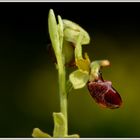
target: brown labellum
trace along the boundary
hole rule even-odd
[[[121,96],[119,94],[112,86],[112,83],[109,81],[104,81],[102,77],[100,76],[98,80],[94,81],[90,81],[87,83],[88,89],[91,95],[97,103],[104,107],[106,107],[112,109],[119,108],[121,106],[122,102]]]

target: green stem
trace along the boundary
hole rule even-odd
[[[66,81],[65,76],[66,78],[65,65],[65,59],[62,52],[63,44],[63,24],[62,20],[60,16],[58,16],[58,20],[59,24],[57,24],[55,16],[53,11],[52,8],[49,12],[49,17],[48,21],[49,31],[50,37],[55,54],[57,60],[58,70],[58,76],[59,88],[60,104],[60,111],[63,115],[64,116],[64,120],[63,124],[64,126],[63,130],[64,130],[63,134],[60,136],[64,135],[64,137],[68,135],[68,129],[67,112],[67,102],[66,85]],[[57,129],[53,131],[58,131],[58,133],[56,132],[54,132],[55,135],[56,133],[59,138],[59,130]],[[59,127],[61,127],[60,125]]]
[[[68,135],[68,128],[67,113],[67,100],[66,85],[66,80],[65,76],[66,78],[65,66],[64,68],[62,57],[58,58],[59,60],[58,71],[59,85],[59,89],[60,103],[60,110],[63,115],[64,115],[65,121],[65,135]]]

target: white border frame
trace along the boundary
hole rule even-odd
[[[7,2],[5,3],[12,2],[35,2],[39,3],[43,2],[47,3],[48,2],[52,3],[53,2],[82,2],[86,3],[91,2],[129,2],[133,3],[136,2],[140,2],[140,0],[0,0],[0,4],[2,2]],[[75,139],[90,140],[140,140],[140,138],[0,138],[0,140],[4,140],[2,139],[7,140],[41,140],[39,139],[46,140],[51,140],[49,139],[54,140],[52,139],[57,140],[55,139],[60,140],[71,140]]]
[[[37,0],[0,0],[0,2],[40,2],[38,3],[43,2],[86,2],[84,3],[91,2],[133,2],[131,3],[136,2],[140,2],[140,0],[86,0],[88,1],[84,0],[39,0],[41,1]]]

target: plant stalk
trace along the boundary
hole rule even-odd
[[[65,121],[65,125],[64,123],[65,127],[65,136],[69,135],[68,134],[68,123],[67,108],[67,100],[66,85],[66,74],[65,67],[64,65],[62,56],[57,59],[58,61],[59,59],[58,68],[58,75],[59,89],[60,103],[60,112],[64,115]]]

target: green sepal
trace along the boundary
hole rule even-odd
[[[89,77],[89,75],[87,71],[83,71],[79,69],[75,71],[70,74],[69,79],[72,84],[74,89],[79,89],[84,87],[88,81]]]
[[[52,137],[48,134],[42,131],[38,128],[34,128],[33,130],[32,137],[37,138],[50,138]]]
[[[54,112],[53,115],[54,122],[54,126],[53,137],[56,138],[60,138],[65,137],[66,132],[65,123],[65,119],[64,115],[60,112],[58,113]]]
[[[64,29],[64,36],[65,40],[69,41],[73,43],[76,43],[80,32],[82,34],[82,38],[81,45],[88,44],[90,42],[90,38],[88,33],[81,27],[77,24],[69,20],[63,19]]]
[[[79,33],[81,32],[78,32],[69,28],[66,28],[64,31],[64,36],[65,40],[73,43],[76,44],[76,43],[78,39]]]

